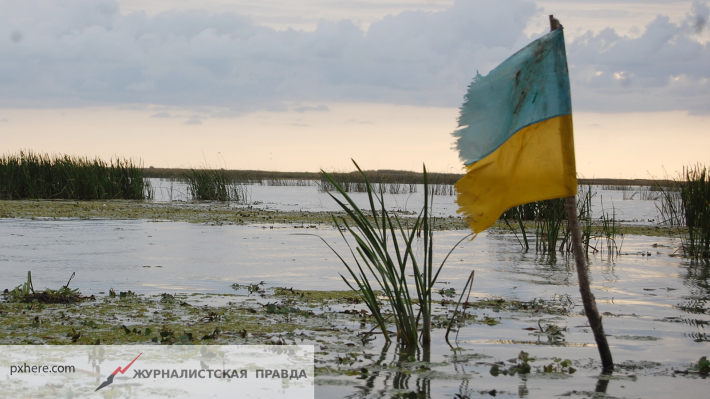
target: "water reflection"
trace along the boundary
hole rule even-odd
[[[683,265],[685,273],[680,274],[684,285],[689,288],[690,294],[683,297],[683,302],[678,304],[676,307],[685,312],[694,315],[705,315],[710,314],[708,304],[710,301],[710,260],[706,259],[702,260],[690,260],[687,265]],[[698,331],[684,334],[697,342],[710,342],[710,335],[705,332],[705,326],[710,324],[709,320],[704,319],[697,317],[692,317],[682,318],[683,323],[694,326],[699,329]]]
[[[567,257],[562,258],[558,258],[540,254],[521,253],[513,262],[502,264],[502,272],[518,275],[520,280],[522,281],[540,285],[550,285],[569,286],[575,284],[574,268]]]
[[[595,392],[598,393],[606,394],[611,376],[613,375],[613,371],[609,370],[608,371],[601,372],[603,373],[598,377],[600,377],[597,381],[595,388]]]
[[[391,344],[385,342],[379,356],[371,371],[365,368],[362,369],[362,375],[357,378],[365,381],[364,386],[358,386],[359,390],[345,397],[349,398],[381,398],[385,397],[426,398],[431,398],[431,379],[413,375],[408,370],[414,362],[430,363],[431,359],[431,346],[417,347],[406,347],[396,344],[394,352],[394,359],[388,363],[388,354]],[[377,366],[389,368],[397,368],[397,371],[378,371]],[[392,389],[403,392],[392,397]]]

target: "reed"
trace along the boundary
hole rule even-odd
[[[376,287],[383,293],[391,309],[397,331],[398,342],[407,347],[415,347],[420,336],[418,330],[421,319],[421,339],[424,346],[430,343],[432,296],[433,287],[448,257],[458,244],[469,236],[462,238],[449,252],[438,266],[433,265],[433,227],[429,208],[432,194],[424,195],[424,206],[418,217],[409,223],[404,223],[398,217],[387,212],[384,200],[384,187],[378,184],[379,193],[358,165],[353,161],[365,184],[371,210],[368,216],[359,208],[334,176],[323,171],[324,179],[329,182],[340,195],[342,200],[329,193],[347,215],[339,219],[333,216],[334,221],[347,245],[356,265],[349,263],[323,239],[322,239],[346,267],[354,283],[341,275],[346,284],[360,295],[375,319],[386,340],[390,341],[386,326],[386,319],[378,297]],[[418,311],[414,306],[414,299],[409,292],[408,275],[413,275]],[[428,175],[424,167],[423,177],[425,193],[429,193]],[[354,250],[343,232],[348,232],[356,244]],[[421,240],[422,250],[415,250],[415,240]]]
[[[659,213],[659,222],[666,225],[679,226],[678,232],[681,238],[682,246],[685,256],[696,259],[710,259],[710,176],[705,165],[696,165],[692,167],[684,167],[682,175],[674,181],[674,185],[655,185],[660,193],[660,201],[657,202],[656,207]]]
[[[108,199],[152,199],[152,190],[148,181],[144,178],[142,165],[129,159],[111,159],[108,163],[98,158],[93,159],[63,155],[36,154],[30,151],[17,154],[3,155],[0,159],[0,198],[13,199],[70,199],[85,200]]]
[[[260,185],[267,186],[297,186],[299,187],[312,186],[316,184],[314,180],[294,179],[285,179],[276,178],[272,179],[267,179],[261,180]]]
[[[515,235],[523,250],[528,251],[530,247],[530,242],[533,238],[530,233],[534,234],[535,247],[536,253],[549,254],[553,259],[556,251],[567,253],[572,253],[569,225],[564,222],[568,219],[564,199],[553,199],[529,203],[514,207],[504,212],[501,218]],[[577,202],[577,207],[585,253],[589,252],[592,227],[592,216],[591,203],[593,196],[591,183],[580,186]],[[518,225],[514,228],[511,224],[511,220]],[[531,221],[532,231],[528,228]]]
[[[680,193],[687,230],[688,235],[684,245],[686,251],[689,256],[693,258],[710,258],[710,176],[705,166],[697,165],[693,167],[684,168],[683,173],[684,180],[681,185]]]
[[[607,254],[611,258],[620,255],[623,242],[623,235],[621,235],[621,242],[617,244],[617,239],[620,235],[618,226],[615,215],[615,208],[612,202],[612,213],[610,217],[608,212],[605,212],[602,198],[601,234],[600,240],[604,240],[601,253],[606,246]]]
[[[589,253],[591,237],[592,237],[592,221],[593,217],[592,206],[592,200],[595,194],[592,193],[592,185],[590,184],[580,186],[578,193],[577,200],[578,217],[580,224],[582,242],[585,249],[585,254]],[[571,244],[567,246],[567,252],[571,254],[573,250]],[[569,225],[568,228],[568,232],[567,236],[569,236]]]
[[[623,191],[627,191],[632,190],[632,186],[630,185],[624,184],[620,184],[618,185],[602,185],[601,188],[603,190],[610,190]]]
[[[659,223],[664,225],[677,226],[685,226],[685,216],[683,212],[683,201],[681,197],[681,184],[677,180],[673,186],[664,186],[658,185],[656,186],[660,193],[659,199],[656,203],[656,208],[659,214]]]
[[[657,201],[660,197],[660,193],[651,186],[640,186],[638,190],[639,198],[641,200]]]
[[[75,303],[87,299],[91,299],[94,297],[83,297],[81,293],[78,289],[72,289],[68,287],[75,274],[73,273],[66,285],[57,290],[53,290],[48,288],[43,291],[35,291],[33,286],[31,272],[28,271],[27,280],[28,281],[16,287],[11,291],[6,290],[4,296],[6,301],[11,302],[33,303],[54,304],[58,303],[65,304]]]
[[[199,200],[222,201],[245,201],[248,194],[246,187],[242,184],[237,182],[234,178],[228,177],[223,169],[193,169],[183,175],[183,178],[187,184],[189,192],[193,199]]]
[[[509,219],[515,220],[522,235],[522,240],[518,238],[519,242],[526,252],[530,246],[528,236],[529,232],[526,226],[526,221],[532,221],[535,241],[535,249],[536,253],[548,253],[554,258],[563,222],[567,219],[566,215],[564,199],[554,199],[525,204],[511,208],[505,212],[501,217],[512,231],[517,234],[516,230],[510,225]]]
[[[549,254],[552,259],[556,256],[557,243],[559,238],[562,225],[567,218],[564,198],[541,201],[538,204],[538,216],[535,221],[536,249],[536,253]]]
[[[322,175],[319,184],[320,191],[337,191],[333,183],[334,182],[338,184],[346,192],[367,192],[367,181],[373,186],[376,192],[382,192],[392,194],[407,194],[416,193],[422,177],[421,174],[410,172],[383,170],[373,171],[349,172],[345,173],[339,172],[334,172],[327,174],[333,178],[333,182],[329,180]],[[428,173],[428,189],[430,195],[455,195],[454,183],[462,176],[457,174],[438,173]]]

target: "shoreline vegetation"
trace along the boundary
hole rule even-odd
[[[0,157],[0,218],[55,219],[138,219],[152,221],[177,221],[215,225],[237,225],[256,224],[266,228],[336,226],[336,217],[343,217],[343,212],[284,211],[260,209],[249,203],[249,185],[286,186],[318,186],[320,191],[345,193],[374,191],[391,194],[410,194],[416,192],[420,183],[425,180],[426,195],[456,195],[455,184],[462,175],[451,173],[424,173],[390,170],[360,170],[353,172],[284,172],[216,169],[207,167],[184,169],[143,168],[140,161],[113,159],[108,163],[98,158],[63,156],[21,151]],[[681,237],[683,251],[698,257],[708,257],[707,201],[709,191],[707,170],[698,165],[677,180],[580,179],[578,200],[579,216],[584,226],[583,234],[586,251],[607,252],[611,255],[621,255],[624,234]],[[534,238],[536,253],[548,254],[554,259],[556,252],[569,252],[567,224],[559,200],[547,200],[509,209],[491,229],[492,234],[513,233],[526,253],[530,248],[530,239]],[[591,213],[592,185],[599,185],[602,189],[623,190],[625,199],[639,195],[639,199],[660,199],[659,211],[665,221],[654,226],[630,223],[617,219],[613,207],[611,216],[594,219]],[[149,178],[165,178],[187,184],[189,195],[185,201],[171,201],[167,203],[152,202],[153,192]],[[431,217],[431,230],[468,230],[467,226],[461,217]],[[400,216],[406,229],[417,220],[411,213],[391,211],[395,217]],[[376,222],[379,210],[362,213],[368,220]]]
[[[227,177],[246,184],[278,185],[279,181],[284,185],[296,185],[300,181],[320,181],[324,178],[320,172],[290,172],[255,170],[235,170],[223,169],[224,173]],[[674,185],[675,181],[671,179],[627,179],[605,178],[578,178],[579,185],[596,185],[623,190],[636,186],[656,186],[669,187]],[[384,183],[419,184],[424,180],[421,171],[386,170],[365,170],[364,172],[370,182],[377,183]],[[170,168],[162,168],[148,167],[143,170],[144,177],[149,178],[174,179],[181,179],[192,169]],[[461,173],[444,173],[428,172],[430,184],[445,184],[452,185],[465,175]],[[348,176],[351,180],[364,183],[358,171],[349,172],[328,172],[337,181],[339,176]]]
[[[25,199],[30,198],[91,200],[116,199],[126,199],[143,200],[152,198],[152,192],[149,182],[144,178],[142,164],[131,159],[112,158],[107,162],[97,157],[95,158],[61,155],[38,154],[31,151],[20,151],[19,154],[11,154],[0,156],[0,199]]]
[[[320,226],[334,226],[333,216],[343,216],[344,212],[325,211],[321,212],[264,210],[246,205],[231,204],[219,201],[158,203],[128,200],[87,201],[67,200],[0,200],[0,218],[60,220],[85,219],[90,220],[144,220],[152,222],[178,222],[201,223],[212,225],[260,225],[265,228],[291,227],[296,228],[306,228]],[[643,225],[618,223],[615,227],[617,235],[643,235],[661,237],[676,237],[687,228],[683,226],[659,225]],[[470,228],[460,217],[431,217],[433,230],[466,230]],[[499,220],[489,230],[489,234],[504,234],[513,232],[520,233],[520,227],[516,222],[510,225],[504,220]],[[592,220],[590,234],[600,236],[604,234],[606,220]],[[534,231],[535,221],[522,221],[527,231]],[[404,224],[409,220],[414,221],[413,217],[401,217]]]
[[[113,158],[107,162],[97,157],[93,158],[56,154],[41,154],[30,151],[21,151],[16,154],[5,154],[0,157],[0,199],[64,199],[87,200],[129,199],[138,200],[151,199],[154,193],[148,178],[168,179],[187,183],[192,200],[244,201],[248,194],[245,185],[288,186],[318,186],[321,191],[334,191],[336,183],[346,192],[365,192],[368,181],[380,191],[392,194],[415,193],[423,179],[423,174],[419,172],[396,170],[371,170],[346,172],[326,171],[332,179],[326,179],[322,172],[287,172],[252,170],[229,170],[205,166],[190,169],[144,167],[141,160]],[[658,196],[649,191],[659,192],[677,189],[677,180],[631,179],[601,179],[579,179],[580,186],[598,185],[605,189],[612,189],[628,191],[639,186],[638,195],[650,198]],[[433,195],[456,195],[455,184],[464,174],[428,172],[429,191]]]

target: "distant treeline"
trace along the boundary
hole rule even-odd
[[[246,183],[250,182],[288,180],[308,180],[321,181],[322,177],[320,172],[286,172],[255,170],[223,170],[227,177]],[[423,180],[422,173],[418,172],[395,170],[370,170],[364,172],[370,181],[378,183],[421,184]],[[673,180],[634,179],[619,179],[599,178],[587,179],[579,179],[579,185],[596,185],[614,187],[647,186],[654,186],[658,184],[662,186],[671,186]],[[188,173],[191,169],[165,168],[157,168],[151,167],[144,169],[144,176],[152,178],[173,178],[180,179]],[[454,184],[465,174],[447,173],[433,173],[429,172],[429,181],[436,184]],[[333,176],[342,177],[336,180],[363,183],[364,181],[358,172],[328,172]]]
[[[222,170],[228,178],[243,182],[254,182],[262,180],[272,180],[276,179],[291,180],[320,180],[320,173],[312,172],[279,172],[255,170]],[[148,178],[179,179],[183,179],[186,175],[190,174],[192,169],[168,168],[158,168],[150,167],[144,169],[144,176]]]
[[[610,189],[622,189],[634,186],[648,186],[652,187],[656,186],[669,187],[674,184],[674,180],[664,179],[660,180],[648,179],[621,179],[599,178],[585,179],[587,178],[582,178],[577,180],[580,185],[596,185],[606,187]]]
[[[287,172],[252,170],[224,170],[225,175],[229,178],[246,183],[267,180],[311,180],[320,181],[322,177],[320,172]],[[419,184],[423,182],[422,173],[417,172],[393,170],[370,170],[364,172],[371,182],[384,183]],[[170,178],[181,179],[191,169],[161,168],[155,168],[151,167],[144,169],[144,176],[152,178]],[[453,184],[464,175],[463,174],[443,173],[428,173],[430,181],[445,184]],[[328,172],[333,176],[337,176],[339,180],[365,183],[359,172]]]

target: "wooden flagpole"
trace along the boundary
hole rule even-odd
[[[578,278],[580,293],[582,298],[584,309],[594,336],[598,348],[602,363],[603,369],[608,371],[613,370],[614,365],[610,349],[604,331],[600,315],[597,309],[595,298],[591,291],[589,283],[585,254],[582,244],[580,227],[577,213],[576,196],[571,196],[566,198],[566,209],[568,214],[568,218],[573,250]],[[551,15],[549,15],[551,31],[562,28],[560,22]]]

